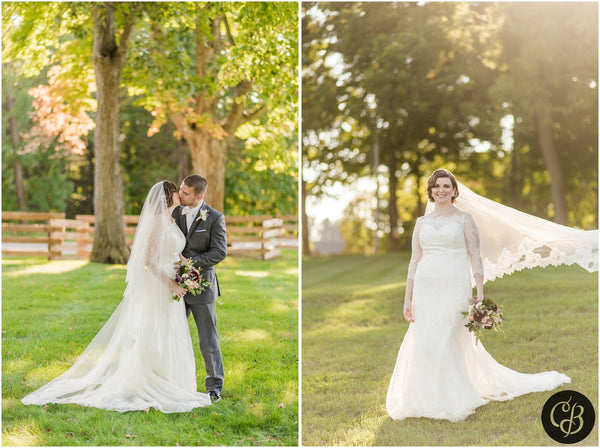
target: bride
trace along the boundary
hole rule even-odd
[[[48,403],[70,403],[122,412],[154,408],[165,413],[184,412],[211,404],[210,395],[197,392],[194,354],[183,300],[172,300],[173,295],[183,296],[186,291],[171,279],[175,277],[174,264],[185,244],[185,238],[171,217],[171,213],[179,204],[178,187],[170,181],[162,181],[152,187],[144,203],[135,235],[126,275],[127,284],[122,300],[110,318],[70,369],[22,399],[25,405],[42,405]]]
[[[507,400],[530,392],[551,390],[572,380],[565,375],[554,371],[531,374],[519,373],[496,362],[464,325],[466,321],[461,312],[467,310],[472,291],[472,277],[476,288],[477,300],[483,300],[484,271],[487,280],[527,267],[577,262],[589,270],[597,270],[597,233],[571,229],[530,216],[480,197],[461,185],[467,197],[458,205],[459,188],[455,177],[448,170],[438,169],[428,179],[427,196],[435,209],[417,220],[412,239],[412,250],[404,302],[404,317],[410,324],[400,348],[387,394],[386,407],[391,418],[423,417],[461,421],[474,412],[476,408],[493,400]],[[483,225],[481,240],[478,228]]]

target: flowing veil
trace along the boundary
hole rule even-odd
[[[525,213],[493,201],[475,193],[459,182],[459,195],[455,204],[459,209],[469,212],[473,217],[479,228],[481,243],[481,251],[484,267],[484,281],[490,281],[507,274],[526,268],[576,263],[590,272],[598,271],[598,230],[587,231],[567,227]],[[434,210],[434,203],[428,202],[426,215]]]
[[[164,391],[165,379],[176,386],[169,391],[169,396],[174,402],[166,412],[177,410],[179,395],[186,397],[196,393],[195,367],[187,323],[182,303],[173,301],[166,280],[173,277],[173,253],[177,254],[178,250],[173,248],[173,229],[169,228],[170,220],[162,181],[152,187],[143,205],[127,267],[126,286],[122,300],[114,312],[70,369],[22,399],[24,404],[71,403],[121,411],[141,409],[154,405],[149,391],[155,390],[153,384],[161,384]],[[201,403],[210,404],[210,400],[207,396],[200,399]],[[180,355],[184,349],[189,350],[189,356]],[[182,248],[186,238],[181,235]]]

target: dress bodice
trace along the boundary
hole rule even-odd
[[[444,254],[456,254],[466,250],[465,240],[463,226],[463,217],[459,215],[453,215],[451,216],[423,217],[419,233],[419,241],[423,255]]]
[[[181,252],[185,246],[186,241],[185,237],[175,222],[172,222],[169,228],[169,247],[169,259],[178,259],[178,256]]]
[[[168,261],[168,266],[164,266],[163,268],[167,269],[168,272],[174,273],[173,263],[179,260],[179,255],[183,250],[185,246],[186,241],[185,237],[175,222],[172,222],[169,228],[167,237]]]
[[[470,260],[473,274],[483,274],[483,264],[481,258],[478,229],[471,215],[463,211],[449,215],[429,215],[418,218],[413,234],[412,243],[412,253],[409,267],[408,278],[413,279],[420,260],[425,256],[442,256],[457,257],[468,256]]]

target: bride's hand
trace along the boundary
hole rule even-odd
[[[186,289],[180,286],[174,282],[170,282],[169,287],[169,288],[173,293],[181,298],[183,298],[187,292]]]
[[[412,303],[409,301],[405,300],[404,309],[404,316],[406,321],[410,322],[414,322],[414,318],[413,311]]]

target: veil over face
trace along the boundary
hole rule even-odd
[[[475,193],[459,182],[460,195],[455,204],[458,208],[471,214],[479,228],[484,269],[484,281],[489,281],[507,274],[526,268],[576,263],[590,272],[598,271],[598,230],[587,231],[567,227],[525,213],[490,200]],[[434,211],[434,204],[428,202],[426,215]]]

